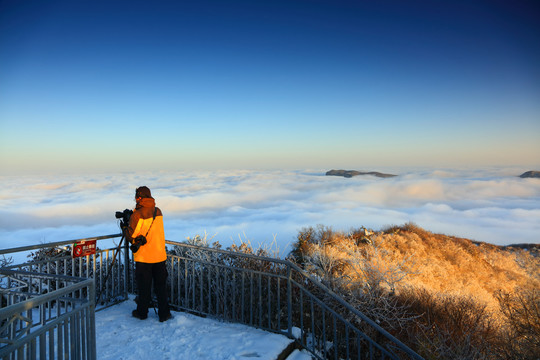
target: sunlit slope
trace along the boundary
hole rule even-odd
[[[484,303],[492,310],[499,308],[495,296],[499,291],[512,292],[516,289],[540,287],[540,262],[538,255],[540,244],[521,247],[503,247],[440,234],[434,234],[413,224],[385,229],[371,234],[361,229],[346,233],[334,232],[324,227],[305,229],[300,233],[295,254],[305,261],[307,267],[311,266],[323,275],[351,284],[368,283],[386,288],[390,292],[398,292],[406,288],[424,289],[435,294],[441,293],[448,295],[471,296]]]

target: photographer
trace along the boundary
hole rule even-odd
[[[158,304],[158,313],[160,322],[166,321],[172,318],[168,304],[166,284],[167,278],[165,240],[162,211],[156,207],[149,188],[144,185],[136,189],[135,197],[136,207],[130,218],[128,226],[124,229],[127,240],[132,244],[131,248],[134,254],[134,259],[136,263],[135,275],[138,289],[138,296],[137,309],[132,312],[133,316],[142,320],[146,319],[151,299],[151,287],[153,282]]]

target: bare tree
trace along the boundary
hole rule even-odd
[[[362,247],[358,247],[351,251],[349,263],[360,279],[364,280],[363,284],[367,291],[379,293],[385,289],[389,291],[391,295],[395,294],[397,285],[406,277],[415,273],[409,270],[410,266],[413,262],[413,254],[407,256],[396,262],[391,256],[390,252],[379,245],[382,239],[380,236],[372,239],[370,243]]]

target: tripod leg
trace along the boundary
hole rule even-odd
[[[113,256],[112,262],[111,263],[108,268],[106,277],[105,278],[101,285],[100,290],[96,299],[96,305],[99,304],[103,291],[104,287],[108,280],[111,274],[111,269],[115,262],[117,254],[119,253],[122,246],[122,244],[125,238],[125,234],[123,234],[120,242]]]

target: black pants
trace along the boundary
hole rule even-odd
[[[146,263],[136,262],[135,274],[138,288],[138,295],[137,312],[142,315],[147,315],[151,299],[151,289],[152,281],[154,284],[154,291],[157,297],[158,305],[158,314],[160,318],[167,316],[170,312],[168,304],[167,290],[166,286],[168,273],[165,261],[157,263]]]

